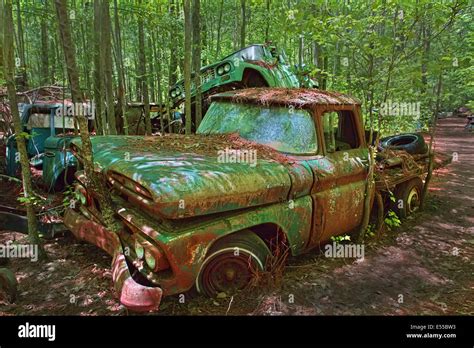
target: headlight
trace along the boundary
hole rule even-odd
[[[231,69],[231,64],[229,63],[225,63],[221,65],[217,68],[217,74],[221,76],[222,75],[229,72]]]
[[[177,96],[177,92],[176,89],[172,89],[174,90],[171,90],[170,95],[173,99],[174,98]]]

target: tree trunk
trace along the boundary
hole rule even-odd
[[[156,100],[156,92],[155,79],[153,78],[153,74],[155,69],[154,65],[156,64],[156,60],[154,59],[153,52],[153,42],[152,36],[153,38],[153,32],[152,32],[147,36],[147,45],[148,49],[147,51],[148,55],[147,60],[148,66],[147,71],[148,73],[145,80],[147,84],[150,88],[149,89],[149,98],[151,102],[157,101]],[[155,29],[154,28],[150,30],[153,31]]]
[[[303,35],[300,35],[299,40],[298,58],[298,65],[300,69],[302,68],[304,60],[304,39]]]
[[[129,134],[128,126],[128,122],[126,113],[125,86],[125,81],[123,61],[122,46],[120,24],[118,13],[118,7],[117,0],[114,0],[115,37],[116,47],[116,51],[117,63],[116,63],[118,79],[118,90],[117,97],[121,116],[123,120],[123,126],[124,134],[127,135]]]
[[[41,34],[41,53],[40,51],[41,59],[41,85],[47,85],[50,77],[49,72],[49,59],[48,38],[47,23],[46,19],[47,19],[46,15],[48,12],[48,1],[46,0],[44,2],[44,14],[41,18],[40,28]]]
[[[80,135],[82,143],[81,153],[83,160],[84,168],[87,178],[86,187],[93,192],[97,193],[100,206],[102,207],[102,214],[103,220],[107,228],[114,232],[118,230],[118,225],[114,218],[114,212],[110,200],[110,196],[105,184],[94,171],[92,145],[90,138],[87,119],[85,115],[75,115],[79,122],[80,131]],[[65,0],[55,0],[55,5],[63,51],[66,65],[73,103],[80,103],[84,102],[84,97],[80,89],[75,56],[75,48],[72,41],[70,25],[67,7]]]
[[[176,34],[177,30],[170,30],[169,41],[169,47],[170,55],[169,68],[168,85],[171,87],[176,83],[177,79],[178,55],[175,49],[176,41]],[[169,12],[171,18],[177,17],[177,13],[176,6],[174,0],[170,0],[169,7]],[[172,29],[177,29],[173,23]]]
[[[421,90],[422,96],[425,96],[427,90],[428,80],[428,66],[429,60],[430,44],[430,40],[431,32],[429,24],[422,22],[422,43],[423,47],[421,61]]]
[[[144,37],[144,33],[143,14],[140,13],[138,19],[138,52],[139,60],[139,84],[141,91],[142,100],[144,104],[144,108],[145,128],[146,135],[151,135],[151,125],[150,112],[149,97],[147,79],[146,61]],[[142,0],[139,0],[140,10],[142,4]]]
[[[196,92],[195,95],[195,124],[197,130],[201,122],[202,118],[202,112],[201,79],[200,71],[201,67],[201,29],[200,0],[193,0],[193,12],[192,16],[193,36],[193,50],[192,61],[194,73],[194,84]]]
[[[162,112],[163,101],[162,94],[161,76],[162,72],[162,51],[157,49],[157,44],[156,46],[157,39],[156,30],[153,36],[153,50],[156,63],[155,65],[156,73],[155,75],[157,84],[157,100],[160,110],[161,115],[160,116],[160,129],[161,133],[164,133],[164,112]]]
[[[107,111],[107,123],[109,134],[116,135],[117,133],[115,115],[115,109],[113,89],[113,73],[111,43],[111,25],[109,9],[109,0],[102,0],[101,15],[102,19],[101,24],[102,31],[101,35],[102,43],[100,49],[103,51],[105,63],[103,72],[104,76],[103,80],[104,82]]]
[[[437,95],[436,106],[432,116],[432,120],[430,136],[429,149],[429,158],[428,171],[423,188],[420,200],[420,209],[423,209],[425,205],[426,199],[428,192],[428,188],[431,180],[432,174],[434,167],[434,155],[435,155],[433,147],[433,142],[437,124],[436,125],[437,117],[439,112],[441,99],[442,81],[442,73],[440,71],[437,86]]]
[[[186,123],[185,128],[186,134],[191,134],[191,112],[192,114],[191,105],[191,55],[192,33],[191,13],[190,4],[191,0],[184,0],[185,31],[185,36],[184,67],[185,91],[185,111]]]
[[[102,77],[102,67],[101,40],[100,35],[101,31],[100,0],[94,0],[94,45],[94,52],[93,57],[94,65],[94,69],[93,73],[94,77],[94,98],[96,111],[95,124],[97,134],[107,135],[105,109],[104,111],[103,105],[104,99],[102,86],[103,84],[101,77]]]
[[[374,56],[370,53],[369,60],[368,74],[369,98],[369,106],[370,132],[368,144],[368,165],[369,167],[366,182],[364,201],[364,207],[362,221],[358,231],[357,240],[358,243],[363,243],[365,235],[370,219],[372,198],[375,192],[375,182],[374,178],[376,161],[375,157],[376,153],[376,147],[378,144],[379,132],[377,135],[376,146],[372,146],[374,129],[374,115],[373,111],[374,105],[374,85],[373,81],[374,73]]]
[[[217,29],[216,50],[216,54],[215,59],[219,59],[221,48],[221,34],[222,20],[223,12],[224,0],[222,0],[220,4],[219,11],[219,16]]]
[[[11,113],[15,131],[17,146],[20,156],[20,160],[23,189],[23,194],[25,199],[28,224],[28,235],[31,243],[38,246],[38,255],[39,259],[44,259],[47,257],[38,234],[37,227],[37,220],[34,208],[34,194],[32,186],[29,163],[25,138],[23,134],[23,128],[19,114],[16,96],[15,80],[14,73],[15,69],[14,65],[14,52],[13,35],[11,29],[13,27],[12,6],[11,0],[6,0],[4,4],[3,19],[3,25],[4,61],[4,74],[6,81],[8,96],[10,104]]]
[[[242,0],[240,1],[241,5],[241,15],[242,19],[241,23],[240,42],[240,47],[243,48],[245,47],[246,37],[246,20],[247,22],[246,13],[246,0]]]
[[[28,86],[27,78],[26,65],[24,37],[23,28],[21,17],[21,13],[20,0],[16,0],[17,14],[17,34],[18,40],[17,38],[18,45],[17,49],[19,54],[20,64],[19,71],[20,69],[20,80],[18,83],[21,87],[22,90],[26,90]],[[9,29],[13,27],[13,20],[12,25]]]
[[[4,66],[3,43],[3,24],[0,24],[0,79],[0,83],[4,83]],[[0,0],[0,18],[1,22],[0,23],[4,23],[4,15],[3,0]]]
[[[271,0],[266,0],[266,19],[265,36],[265,42],[269,42],[270,38],[269,37],[269,32],[271,20],[271,16],[270,12],[271,6]]]

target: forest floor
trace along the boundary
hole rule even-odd
[[[440,119],[436,140],[436,150],[458,154],[458,160],[447,167],[436,171],[432,181],[426,208],[403,223],[400,227],[384,233],[380,238],[374,237],[366,242],[364,259],[325,258],[324,254],[313,253],[290,260],[277,287],[261,287],[247,290],[232,297],[213,299],[185,294],[185,298],[176,296],[164,298],[159,315],[363,315],[474,314],[474,266],[474,134],[463,131],[465,120],[460,118]],[[8,266],[15,272],[19,285],[19,294],[15,304],[0,303],[0,315],[127,315],[127,310],[119,304],[113,293],[110,266],[111,258],[95,246],[78,242],[67,235],[45,242],[49,260],[41,264],[25,259],[13,259]],[[0,235],[0,245],[12,239],[26,243],[24,234],[3,231]]]

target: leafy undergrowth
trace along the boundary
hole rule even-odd
[[[474,315],[474,281],[472,263],[474,252],[474,181],[472,170],[474,163],[474,135],[462,131],[463,119],[444,119],[438,134],[437,146],[448,152],[459,152],[459,161],[436,172],[430,192],[430,198],[426,209],[407,220],[399,227],[368,239],[363,259],[328,258],[316,251],[297,258],[290,258],[282,279],[277,279],[270,285],[246,290],[233,296],[221,294],[215,300],[189,294],[164,298],[159,315],[362,315],[379,314],[386,315],[451,314]],[[51,259],[44,263],[34,263],[24,259],[13,259],[9,266],[16,274],[19,285],[19,296],[14,304],[0,306],[0,315],[36,314],[71,315],[123,315],[132,314],[119,304],[113,293],[110,269],[111,258],[94,246],[77,242],[70,235],[47,241],[46,248]],[[15,233],[0,233],[0,244],[15,238],[24,242],[25,236]]]

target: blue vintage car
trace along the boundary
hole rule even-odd
[[[71,141],[75,136],[70,132],[74,128],[72,117],[62,116],[57,113],[58,108],[63,108],[63,103],[37,103],[35,104],[19,104],[19,108],[23,127],[23,131],[30,135],[27,139],[27,148],[28,156],[32,165],[43,170],[43,180],[48,190],[59,190],[63,188],[65,184],[72,180],[74,171],[77,166],[77,161],[73,155],[69,152],[69,145]],[[6,164],[7,174],[13,176],[18,176],[20,172],[19,153],[18,154],[15,133],[7,139],[6,148]]]

